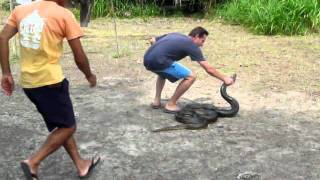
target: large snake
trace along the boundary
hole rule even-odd
[[[166,127],[158,129],[152,130],[152,132],[156,132],[176,130],[186,129],[190,130],[194,130],[203,129],[207,128],[210,123],[217,121],[218,117],[233,117],[238,113],[239,109],[239,105],[238,101],[234,98],[228,95],[226,91],[227,87],[226,83],[222,85],[220,89],[220,93],[224,100],[226,100],[230,105],[230,107],[216,107],[211,104],[198,104],[200,103],[190,104],[186,105],[184,108],[175,114],[175,120],[183,124],[178,125]],[[232,77],[235,82],[236,79],[236,73]]]

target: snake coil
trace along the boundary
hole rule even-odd
[[[178,125],[166,127],[158,129],[152,130],[152,132],[168,131],[186,129],[190,130],[194,130],[203,129],[207,128],[209,124],[217,121],[218,117],[234,117],[238,113],[239,109],[239,105],[238,101],[234,98],[228,95],[226,91],[227,87],[226,83],[222,85],[220,89],[220,93],[224,100],[226,100],[230,105],[230,107],[216,107],[211,104],[198,104],[200,103],[190,104],[186,105],[184,108],[175,114],[175,120],[183,124]],[[236,73],[232,77],[235,82],[236,79]]]

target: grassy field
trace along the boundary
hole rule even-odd
[[[114,25],[110,19],[99,19],[94,21],[86,31],[87,36],[84,41],[86,49],[90,52],[95,52],[103,57],[102,61],[115,60],[122,64],[127,64],[141,66],[143,54],[148,47],[146,39],[149,37],[171,32],[181,32],[187,34],[189,30],[198,25],[206,27],[210,33],[208,40],[203,48],[204,53],[207,58],[215,67],[224,72],[229,74],[234,73],[238,73],[239,77],[247,83],[252,88],[256,90],[284,91],[291,90],[305,92],[311,95],[318,94],[320,90],[319,78],[316,74],[320,66],[319,59],[319,35],[290,37],[282,36],[263,36],[253,35],[247,32],[238,26],[234,26],[224,25],[215,21],[209,21],[203,20],[195,21],[191,19],[180,18],[164,19],[152,19],[146,22],[140,19],[125,20],[127,19],[117,20],[117,26],[119,38],[120,58],[114,59],[117,55],[115,38]],[[195,64],[188,61],[182,61],[192,67],[197,73],[200,80],[204,80],[209,77]],[[141,67],[135,70],[140,71]],[[99,44],[98,49],[95,44]],[[103,51],[100,50],[102,45]]]
[[[253,35],[247,32],[239,26],[234,26],[224,25],[216,21],[200,20],[195,20],[184,18],[155,18],[148,20],[136,18],[137,19],[117,19],[117,28],[119,39],[118,45],[120,49],[120,54],[117,53],[116,48],[114,25],[113,19],[102,18],[92,21],[89,28],[85,29],[86,35],[83,42],[85,47],[89,53],[91,58],[102,57],[101,61],[113,61],[115,57],[121,56],[115,60],[120,62],[127,61],[125,64],[131,64],[131,61],[141,63],[143,55],[148,46],[146,39],[149,37],[171,32],[179,32],[186,33],[195,26],[200,25],[208,29],[210,33],[209,38],[203,49],[205,55],[210,62],[216,67],[226,73],[238,72],[240,78],[248,79],[247,83],[253,88],[257,90],[262,89],[267,89],[279,91],[284,90],[293,90],[306,92],[311,95],[319,93],[320,89],[319,76],[316,75],[320,66],[319,61],[319,53],[320,47],[318,34],[306,36],[287,37],[285,36],[263,36]],[[200,79],[207,77],[197,66],[190,65],[198,72]],[[0,11],[1,15],[1,27],[5,22],[8,12]]]
[[[306,36],[297,36],[293,37],[281,36],[265,36],[253,35],[242,28],[238,26],[225,25],[217,21],[200,20],[196,20],[185,18],[155,18],[148,20],[136,18],[134,19],[116,19],[118,38],[119,54],[118,56],[115,34],[114,23],[112,19],[104,18],[93,20],[89,28],[84,29],[86,35],[83,39],[84,46],[88,53],[90,58],[106,63],[110,62],[119,66],[132,66],[131,70],[136,71],[145,71],[141,66],[143,55],[148,46],[146,39],[150,37],[172,32],[179,32],[187,34],[193,27],[200,25],[208,29],[210,33],[209,37],[203,49],[205,57],[210,61],[212,65],[224,72],[229,74],[238,73],[239,77],[251,88],[255,90],[281,91],[292,90],[301,92],[305,92],[312,96],[319,94],[320,90],[319,76],[316,75],[320,66],[319,57],[320,47],[318,34]],[[188,61],[181,61],[191,66],[193,70],[197,72],[199,80],[204,80],[209,77],[195,64]],[[8,13],[1,11],[2,26]]]
[[[222,6],[224,7],[218,9],[218,14],[226,20],[233,23],[237,23],[242,25],[248,27],[254,32],[259,34],[272,35],[278,34],[293,35],[303,35],[316,32],[319,32],[320,26],[319,22],[320,16],[319,5],[320,5],[318,0],[288,0],[284,1],[274,0],[240,0],[236,1],[230,1]]]

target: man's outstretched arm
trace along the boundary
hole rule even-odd
[[[91,71],[88,59],[82,47],[82,45],[79,37],[74,39],[68,41],[68,42],[73,53],[75,62],[79,69],[83,72],[91,87],[94,87],[96,84],[96,77]]]
[[[10,96],[12,94],[14,87],[14,82],[13,78],[11,74],[9,59],[9,40],[18,32],[17,28],[14,27],[9,25],[5,25],[5,26],[1,32],[0,35],[0,60],[2,72],[1,85],[3,89],[5,92],[5,94]]]
[[[221,73],[212,66],[206,61],[197,61],[206,72],[212,76],[213,76],[219,79],[225,83],[226,85],[230,85],[234,83],[233,79],[232,78],[225,75]]]

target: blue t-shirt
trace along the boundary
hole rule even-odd
[[[171,33],[156,38],[156,42],[148,49],[144,56],[144,66],[149,70],[162,70],[167,68],[171,66],[174,61],[178,61],[189,55],[193,61],[201,61],[205,60],[201,51],[199,47],[194,43],[190,37],[179,33]]]

